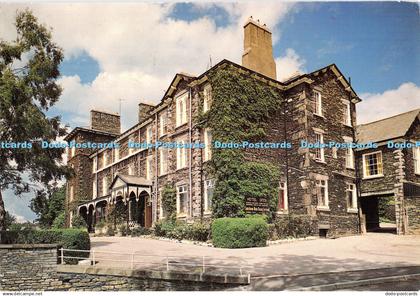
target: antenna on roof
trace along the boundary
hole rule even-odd
[[[125,100],[120,98],[118,99],[119,101],[119,115],[121,116],[122,101],[123,101]]]
[[[212,68],[212,59],[210,54],[209,56],[209,61],[207,65],[207,69],[205,70],[210,70],[208,69]]]

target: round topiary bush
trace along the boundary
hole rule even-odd
[[[212,224],[212,239],[214,247],[227,248],[238,248],[261,247],[266,246],[266,242],[268,238],[268,225],[266,221],[260,217],[236,218],[223,218],[215,219]]]

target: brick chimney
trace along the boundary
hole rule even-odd
[[[272,34],[265,24],[260,24],[259,20],[255,21],[251,16],[244,26],[244,52],[242,56],[242,64],[243,66],[262,74],[274,79],[277,79],[276,74],[276,65],[273,57],[272,42]]]
[[[151,104],[143,103],[139,103],[138,114],[138,122],[140,122],[146,119],[150,115],[150,111],[152,111],[155,106]]]
[[[120,115],[116,113],[105,112],[105,111],[92,110],[90,111],[91,115],[91,129],[110,133],[118,135],[121,133]]]

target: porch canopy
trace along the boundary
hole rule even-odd
[[[110,186],[111,195],[110,196],[110,202],[116,203],[117,197],[121,197],[123,202],[126,203],[128,199],[134,195],[138,202],[140,195],[146,193],[151,196],[152,181],[137,176],[117,174],[114,179]]]

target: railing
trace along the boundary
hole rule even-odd
[[[88,260],[90,261],[90,265],[94,266],[99,263],[102,266],[109,266],[104,262],[117,262],[122,264],[126,268],[128,264],[131,270],[134,270],[139,264],[150,269],[172,271],[177,267],[182,267],[199,268],[202,273],[211,271],[215,271],[218,269],[224,270],[239,271],[239,276],[248,276],[248,282],[250,282],[250,273],[245,271],[242,265],[238,266],[211,264],[205,256],[195,257],[158,256],[154,255],[141,255],[136,252],[128,253],[105,251],[86,250],[68,249],[60,248],[60,260],[61,264],[65,264],[65,259]],[[64,251],[67,254],[73,252],[90,253],[90,258],[64,255]],[[105,257],[107,254],[117,256],[123,256],[123,259],[118,258],[109,258]],[[111,266],[118,266],[118,264],[114,264]],[[180,261],[188,261],[186,262],[178,262]]]

